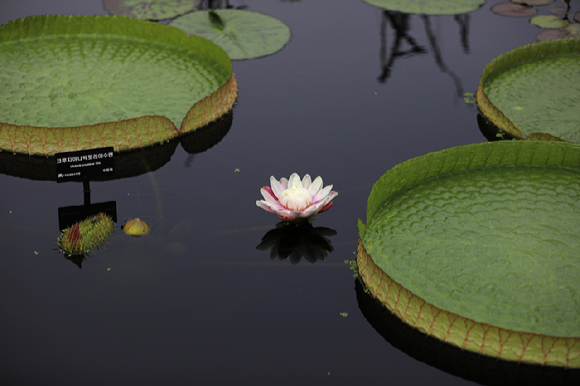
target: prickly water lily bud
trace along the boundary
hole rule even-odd
[[[313,182],[307,173],[301,181],[297,173],[293,173],[288,180],[284,177],[278,182],[273,175],[270,179],[271,187],[264,186],[260,191],[265,200],[256,201],[256,205],[267,211],[277,214],[282,220],[291,221],[301,218],[307,218],[316,214],[324,212],[332,206],[332,199],[339,194],[332,190],[332,184],[323,188],[322,177],[317,177]]]
[[[133,236],[137,236],[137,237],[145,235],[150,231],[150,225],[144,221],[136,217],[135,219],[127,221],[123,228],[124,232],[129,235]]]
[[[81,255],[97,248],[113,233],[115,225],[112,219],[103,212],[95,216],[92,216],[63,230],[59,239],[59,247],[63,253],[70,255]]]

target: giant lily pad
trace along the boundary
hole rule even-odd
[[[449,15],[462,14],[476,10],[484,4],[486,0],[438,0],[434,1],[416,0],[363,0],[366,2],[374,6],[389,10],[412,14],[441,15]]]
[[[359,222],[361,238],[357,258],[360,275],[372,294],[404,322],[434,337],[467,350],[507,360],[568,367],[580,367],[580,257],[580,145],[563,142],[503,141],[468,145],[428,154],[402,163],[390,170],[374,185],[368,201],[366,227]]]
[[[580,38],[569,38],[543,41],[520,47],[498,57],[489,63],[484,69],[476,96],[478,107],[486,117],[501,130],[517,138],[533,138],[537,133],[548,134],[566,141],[580,142],[580,89],[577,85],[577,79],[580,79]]]
[[[279,20],[270,16],[255,12],[236,9],[200,11],[181,16],[169,24],[179,28],[190,34],[195,34],[205,37],[220,46],[227,52],[231,59],[246,59],[255,58],[272,54],[282,49],[289,40],[291,35],[289,27]]]
[[[0,81],[3,85],[0,92],[4,107],[0,110],[0,148],[21,153],[50,155],[58,152],[112,146],[118,151],[144,147],[163,142],[211,122],[231,109],[237,94],[237,86],[232,73],[231,61],[222,49],[210,41],[198,36],[188,36],[179,29],[164,25],[121,16],[37,16],[15,20],[0,27],[0,60],[3,66]]]
[[[112,14],[117,15],[131,16],[138,19],[151,20],[161,20],[170,19],[194,10],[201,0],[104,0],[104,6],[106,10]]]

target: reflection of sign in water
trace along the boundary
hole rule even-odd
[[[56,166],[56,172],[57,182],[72,181],[76,181],[86,179],[92,179],[112,175],[114,171],[114,151],[113,147],[100,148],[55,154]]]

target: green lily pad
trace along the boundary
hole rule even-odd
[[[554,28],[564,28],[570,24],[567,20],[563,20],[558,17],[554,15],[539,15],[530,19],[530,24],[535,25],[541,28],[549,29]]]
[[[291,35],[289,27],[277,19],[257,12],[235,9],[226,9],[211,11],[199,11],[182,16],[172,21],[170,25],[182,29],[188,34],[194,34],[202,36],[212,41],[224,49],[232,59],[248,59],[260,57],[272,54],[282,49],[289,40]]]
[[[119,15],[128,16],[144,20],[161,20],[170,19],[194,10],[201,0],[104,0],[104,8],[110,13],[114,15]]]
[[[415,0],[363,0],[369,4],[381,8],[389,10],[412,14],[439,15],[449,15],[462,14],[474,11],[481,7],[485,2],[485,0],[439,0],[435,1]]]
[[[425,155],[402,163],[387,172],[374,186],[368,200],[367,223],[359,248],[359,273],[372,293],[405,322],[462,348],[505,359],[580,368],[580,347],[572,347],[580,343],[580,311],[578,296],[580,292],[580,258],[580,145],[563,142],[503,141],[462,146]]]
[[[535,132],[548,134],[566,141],[580,142],[580,89],[577,85],[577,79],[580,79],[580,38],[569,38],[567,39],[547,40],[520,47],[498,57],[488,64],[484,69],[476,97],[478,106],[484,116],[501,130],[517,138],[523,139]]]
[[[0,148],[22,153],[47,155],[59,152],[98,147],[112,146],[118,151],[142,147],[169,140],[180,134],[176,127],[181,127],[181,133],[200,127],[224,114],[232,107],[237,91],[230,60],[222,49],[210,41],[198,36],[189,37],[179,29],[164,25],[121,16],[37,16],[15,20],[0,27],[0,60],[2,64],[0,96],[4,102],[0,114]]]

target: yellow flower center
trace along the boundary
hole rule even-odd
[[[307,190],[302,187],[294,186],[282,192],[279,198],[279,202],[285,207],[290,210],[302,211],[312,204],[311,197]]]

